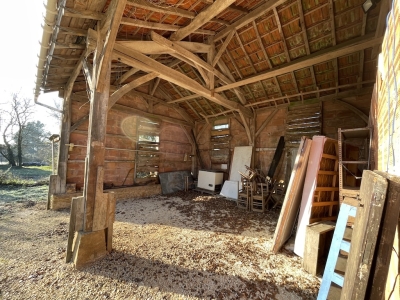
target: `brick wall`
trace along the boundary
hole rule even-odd
[[[375,168],[400,176],[400,108],[400,98],[398,95],[400,87],[400,53],[399,49],[400,41],[400,9],[398,1],[395,1],[394,9],[391,14],[382,47],[382,52],[379,56],[379,64],[376,85],[376,93],[373,98],[372,109],[373,112],[371,122],[374,128],[375,162]]]
[[[111,109],[108,114],[106,131],[107,135],[106,140],[104,182],[113,186],[130,185],[134,183],[136,148],[136,133],[137,117],[128,112]],[[179,170],[191,170],[190,154],[192,153],[192,147],[184,131],[180,126],[165,122],[161,122],[160,135],[160,139],[161,143],[160,147],[161,157],[159,171],[163,172]],[[86,121],[70,134],[70,144],[75,144],[68,153],[69,157],[67,167],[67,183],[76,183],[77,190],[82,189],[84,182],[84,163],[87,149],[88,127],[88,121]],[[148,105],[146,101],[139,97],[134,97],[127,95],[118,101],[119,104],[147,111]],[[72,106],[72,124],[89,113],[89,103],[73,101]],[[154,106],[154,113],[171,117],[182,119],[178,113],[174,110],[160,105]],[[184,161],[185,154],[187,154],[187,161]]]

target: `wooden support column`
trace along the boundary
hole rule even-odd
[[[93,68],[84,61],[85,73],[91,75],[86,77],[90,91],[90,105],[87,150],[85,162],[84,190],[82,199],[76,201],[83,201],[83,211],[71,210],[70,228],[67,252],[67,262],[72,260],[76,268],[80,268],[90,262],[102,257],[112,250],[112,230],[115,212],[115,197],[113,193],[103,193],[104,164],[106,135],[107,116],[109,105],[111,62],[111,56],[116,36],[125,6],[127,0],[112,0],[105,15],[105,18],[98,22],[97,32],[89,29],[91,45],[87,43],[87,50],[95,43]],[[83,222],[79,224],[73,223],[82,218]]]

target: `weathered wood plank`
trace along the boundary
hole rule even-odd
[[[378,243],[373,267],[371,270],[371,279],[369,285],[369,292],[367,292],[367,298],[372,300],[377,299],[382,299],[385,293],[385,287],[388,276],[390,262],[390,258],[392,253],[392,248],[396,232],[396,228],[398,224],[400,209],[400,177],[391,175],[380,171],[374,171],[388,180],[388,186],[387,197],[383,212],[382,221],[378,237],[379,245]]]
[[[360,207],[358,207],[353,232],[351,244],[345,275],[345,279],[342,291],[341,299],[348,300],[364,299],[367,288],[368,280],[377,242],[377,237],[380,226],[381,218],[386,198],[386,193],[388,184],[385,178],[369,170],[364,170],[360,190]]]

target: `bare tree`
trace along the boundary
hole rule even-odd
[[[11,94],[11,101],[9,101],[9,107],[3,110],[1,114],[4,118],[6,124],[2,130],[2,134],[4,145],[0,149],[0,154],[6,158],[12,166],[22,166],[22,145],[25,127],[29,120],[33,112],[33,104],[30,98],[22,97],[19,92]],[[13,132],[17,132],[17,142],[15,146],[11,142],[13,138]],[[15,148],[17,153],[15,155]]]

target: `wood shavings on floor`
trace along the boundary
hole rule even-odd
[[[315,299],[320,285],[320,280],[304,271],[301,266],[301,259],[285,249],[275,256],[270,250],[279,211],[269,211],[263,213],[247,212],[236,207],[234,202],[219,197],[204,195],[194,192],[169,195],[136,200],[128,200],[117,203],[116,221],[114,225],[113,250],[109,255],[80,271],[75,270],[72,265],[65,263],[65,250],[68,231],[69,211],[46,211],[43,203],[32,206],[21,206],[16,210],[0,215],[0,299],[277,299],[281,300],[300,299]]]

